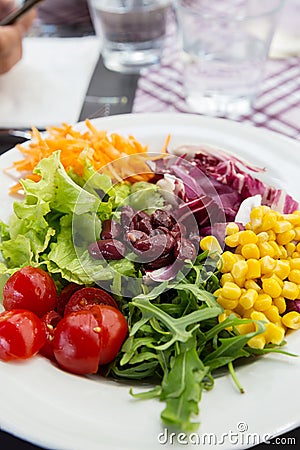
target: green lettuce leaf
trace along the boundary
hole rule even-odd
[[[160,193],[160,190],[158,186],[154,184],[142,181],[134,183],[131,187],[130,204],[135,210],[148,210],[161,208],[165,205],[164,199]]]
[[[42,159],[34,171],[41,177],[40,181],[22,180],[22,184],[24,188],[24,199],[13,204],[13,213],[8,224],[0,223],[0,247],[2,258],[0,265],[0,274],[10,274],[22,267],[28,265],[45,267],[51,274],[57,274],[65,280],[83,284],[90,284],[98,280],[113,280],[116,274],[135,276],[134,264],[128,260],[106,262],[92,259],[87,251],[89,243],[99,239],[103,220],[112,216],[113,209],[126,198],[130,189],[128,183],[113,187],[109,177],[98,173],[87,163],[81,184],[89,187],[90,191],[85,190],[76,183],[81,179],[72,179],[65,170],[60,161],[60,151],[54,153],[48,158]],[[102,202],[96,189],[109,191],[111,195],[106,195]]]

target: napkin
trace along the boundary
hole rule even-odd
[[[100,53],[100,43],[96,36],[88,36],[77,38],[64,38],[28,37],[24,39],[22,60],[9,72],[0,76],[0,127],[9,127],[22,128],[34,126],[41,128],[51,125],[59,125],[63,122],[73,123],[78,120],[87,89]]]

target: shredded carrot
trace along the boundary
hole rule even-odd
[[[165,142],[163,147],[162,150],[163,153],[167,153],[168,147],[171,139],[171,135],[169,133],[168,135]]]
[[[19,178],[28,178],[38,182],[38,176],[33,173],[34,169],[41,159],[50,156],[53,152],[60,150],[60,156],[61,162],[66,170],[71,170],[79,175],[83,174],[86,158],[89,159],[95,170],[107,173],[115,180],[148,181],[154,176],[146,163],[148,148],[139,142],[131,135],[126,138],[113,132],[110,136],[105,130],[99,130],[91,123],[89,119],[86,119],[85,123],[87,130],[83,131],[76,130],[73,126],[63,122],[61,126],[55,126],[47,128],[47,135],[42,135],[34,126],[31,131],[32,139],[28,146],[20,145],[16,146],[23,153],[24,158],[13,163],[13,168],[20,173]],[[18,195],[22,193],[22,186],[19,182],[10,188],[10,194],[14,195]],[[167,146],[170,140],[169,135],[163,147],[160,156],[164,156],[167,151]],[[109,166],[113,163],[113,168]]]

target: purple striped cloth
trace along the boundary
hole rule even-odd
[[[296,139],[300,139],[300,57],[293,57],[288,59],[270,59],[267,63],[264,77],[252,113],[248,115],[242,116],[238,119],[229,115],[225,118],[239,121],[272,130]],[[170,21],[164,52],[160,66],[147,69],[141,72],[132,112],[193,112],[185,101],[183,86],[183,69],[176,36],[176,28],[174,22]]]

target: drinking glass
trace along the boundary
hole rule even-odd
[[[184,84],[186,99],[192,110],[204,114],[216,116],[225,116],[229,114],[235,116],[246,114],[250,112],[259,89],[268,55],[270,45],[283,2],[282,0],[175,0],[175,6],[181,39],[184,69]]]
[[[102,39],[102,54],[104,63],[106,67],[112,70],[127,73],[137,73],[144,67],[159,63],[163,49],[164,42],[166,31],[167,12],[170,5],[170,0],[89,0],[89,6],[96,33]]]

